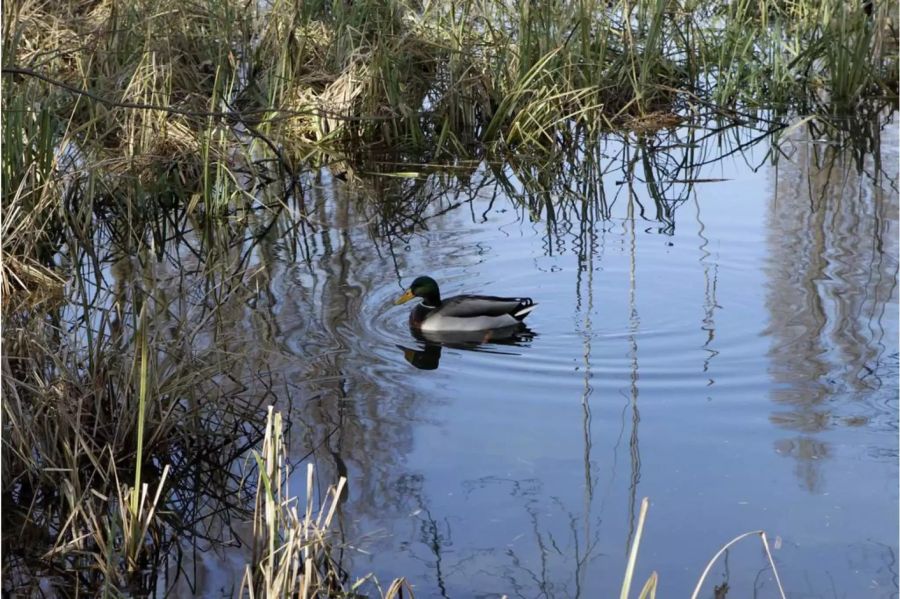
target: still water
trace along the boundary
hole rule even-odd
[[[302,245],[276,239],[262,249],[254,331],[286,395],[278,400],[291,424],[292,452],[314,462],[323,486],[345,472],[350,492],[338,515],[345,568],[357,575],[372,572],[384,583],[405,575],[420,597],[617,597],[642,497],[651,501],[636,571],[637,588],[655,569],[663,597],[688,597],[708,560],[733,536],[759,528],[767,531],[783,583],[790,597],[894,597],[898,591],[898,254],[897,127],[882,131],[881,149],[862,157],[814,139],[800,127],[781,140],[778,163],[767,158],[771,139],[727,156],[720,138],[655,152],[652,166],[640,144],[605,141],[603,174],[590,181],[573,172],[571,184],[539,188],[509,169],[479,165],[458,177],[392,178],[377,189],[360,189],[322,175],[307,182],[310,227]],[[423,273],[437,279],[445,296],[466,292],[531,297],[541,305],[527,318],[528,329],[504,343],[427,345],[410,335],[406,322],[411,305],[393,306],[406,285]],[[759,539],[749,537],[718,561],[701,596],[727,583],[727,597],[775,597],[777,590]],[[372,208],[372,196],[399,207],[392,216]],[[685,171],[685,155],[697,152],[713,156]],[[294,487],[302,492],[304,469],[299,468]]]

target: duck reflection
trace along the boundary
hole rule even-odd
[[[419,342],[419,348],[413,348],[397,345],[402,352],[406,361],[416,368],[423,370],[434,370],[438,368],[444,347],[469,351],[516,355],[511,351],[504,351],[500,346],[526,346],[537,334],[523,324],[519,323],[512,326],[484,331],[450,332],[424,332],[410,328],[413,335]]]

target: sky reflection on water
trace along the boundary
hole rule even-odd
[[[344,538],[367,552],[346,552],[355,573],[372,570],[383,580],[402,575],[412,579],[420,596],[610,596],[618,591],[640,498],[649,495],[652,505],[636,574],[641,581],[657,569],[664,595],[687,596],[707,560],[732,536],[762,527],[781,541],[776,556],[788,592],[804,596],[894,596],[897,589],[897,161],[868,162],[860,175],[853,155],[807,140],[798,129],[775,167],[765,161],[766,144],[685,171],[657,169],[651,181],[639,146],[608,146],[603,153],[639,167],[628,176],[615,168],[587,184],[604,188],[605,208],[576,202],[586,188],[555,189],[553,215],[533,182],[484,166],[449,190],[440,176],[379,191],[424,199],[406,218],[412,229],[380,221],[354,191],[324,179],[314,193],[316,223],[307,265],[276,248],[270,283],[276,339],[288,358],[280,374],[315,399],[293,407],[295,445],[311,449],[326,480],[340,462],[349,470],[351,492],[339,515]],[[415,275],[433,275],[447,295],[463,292],[533,296],[541,305],[527,321],[534,335],[511,345],[427,344],[410,336],[406,308],[392,309],[392,300]],[[728,583],[735,597],[775,591],[760,547],[747,542],[716,567],[710,584]],[[897,154],[894,129],[885,132],[885,157]],[[671,150],[661,164],[678,163],[686,150]],[[688,151],[715,156],[716,144]]]

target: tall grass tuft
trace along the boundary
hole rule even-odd
[[[347,574],[334,558],[336,538],[333,532],[336,515],[344,498],[345,478],[341,477],[335,485],[330,485],[317,508],[314,501],[316,490],[313,465],[308,463],[305,480],[306,499],[304,504],[290,492],[291,469],[286,452],[281,415],[270,406],[261,451],[253,453],[258,469],[257,493],[253,521],[253,563],[247,565],[241,585],[240,596],[274,598],[291,596],[300,598],[358,596],[366,586],[373,586],[382,599],[414,595],[410,584],[403,578],[394,579],[384,592],[369,575],[349,584]]]
[[[262,400],[243,387],[235,388],[221,382],[222,369],[236,371],[242,357],[205,343],[209,319],[214,319],[218,308],[195,308],[177,318],[160,290],[145,287],[149,269],[129,270],[131,258],[95,269],[102,259],[74,236],[66,240],[72,254],[59,258],[76,260],[73,278],[66,282],[64,302],[4,314],[2,373],[3,412],[2,495],[5,580],[14,593],[28,595],[46,579],[59,588],[78,589],[85,593],[152,592],[158,582],[157,569],[215,518],[232,518],[247,512],[240,474],[232,465],[261,437]],[[150,252],[139,255],[146,265],[155,263]],[[200,306],[211,304],[214,296],[206,296]]]
[[[248,132],[259,142],[241,153],[290,165],[364,162],[376,156],[395,161],[452,161],[525,152],[554,156],[580,138],[655,121],[659,128],[698,106],[717,109],[724,115],[770,110],[828,115],[851,112],[872,96],[898,96],[896,2],[878,3],[872,15],[860,3],[826,0],[821,2],[737,1],[723,4],[658,0],[558,0],[548,3],[483,0],[416,2],[405,0],[338,2],[245,2],[225,0],[185,5],[174,0],[142,0],[131,4],[25,1],[4,6],[5,103],[40,118],[56,124],[52,137],[28,136],[26,144],[40,149],[46,166],[48,140],[56,150],[63,131],[77,146],[92,170],[109,172],[101,187],[114,208],[127,204],[133,215],[202,192],[202,206],[221,210],[208,183],[210,162],[235,172],[228,153]],[[12,181],[22,181],[26,164],[10,162],[4,174]],[[24,145],[7,134],[11,149]]]

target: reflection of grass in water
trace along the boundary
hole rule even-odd
[[[892,121],[892,113],[879,103],[880,111],[838,118],[805,118],[788,127],[773,112],[760,120],[737,123],[708,113],[683,121],[680,127],[636,134],[610,133],[590,143],[586,138],[550,159],[546,155],[511,155],[506,162],[485,161],[471,166],[464,174],[458,169],[441,170],[436,164],[422,167],[417,178],[390,178],[371,173],[355,175],[355,182],[365,200],[376,238],[397,239],[403,244],[415,232],[428,228],[430,219],[439,219],[444,213],[472,204],[476,198],[490,199],[486,209],[480,207],[472,220],[484,222],[492,210],[505,209],[510,199],[522,218],[545,226],[548,242],[573,231],[617,216],[632,215],[653,225],[663,234],[673,234],[677,209],[694,196],[699,186],[720,181],[714,165],[723,160],[743,161],[752,171],[790,155],[790,141],[798,127],[808,129],[813,139],[832,139],[852,154],[861,169],[867,156],[875,159],[875,173],[880,173],[880,130]],[[391,170],[395,165],[382,165]]]
[[[335,515],[346,498],[344,477],[328,488],[318,508],[314,508],[313,498],[315,494],[313,465],[307,467],[305,507],[290,493],[289,484],[291,470],[285,449],[281,415],[270,408],[265,433],[260,452],[253,452],[258,466],[257,496],[253,518],[253,563],[247,566],[241,586],[241,596],[283,597],[296,594],[301,597],[355,596],[369,586],[383,599],[414,595],[412,585],[403,578],[397,578],[383,591],[373,576],[366,576],[348,585],[348,575],[333,557],[335,553],[332,531]],[[781,598],[785,596],[765,532],[760,530],[739,535],[722,546],[711,559],[698,579],[691,599],[698,597],[706,578],[718,559],[730,548],[745,538],[759,536]],[[628,599],[634,580],[634,572],[649,507],[649,498],[643,498],[634,537],[631,543],[620,593],[620,599]],[[654,570],[643,585],[637,599],[654,599],[659,582],[659,575]],[[438,563],[441,559],[439,538],[431,539]],[[717,587],[716,591],[727,595],[727,583],[723,590]],[[438,585],[444,585],[439,572]],[[430,527],[435,525],[429,513]]]
[[[275,226],[277,211],[256,213],[243,207],[244,193],[230,175],[210,175],[218,183],[210,186],[222,200],[222,213],[164,211],[128,217],[132,204],[91,210],[91,191],[104,185],[96,174],[72,189],[35,163],[27,175],[42,183],[29,193],[17,191],[12,200],[13,213],[29,217],[19,222],[4,212],[4,248],[16,248],[15,264],[4,263],[8,291],[4,335],[4,498],[5,567],[9,577],[26,588],[48,574],[63,585],[91,589],[151,589],[158,583],[154,567],[181,551],[180,542],[223,542],[228,522],[248,514],[252,490],[241,486],[240,457],[262,437],[262,392],[228,384],[227,373],[238,371],[245,356],[197,342],[206,332],[199,324],[227,318],[228,304],[252,298],[244,241]],[[210,278],[198,285],[188,281],[177,293],[199,293],[197,305],[209,304],[202,312],[178,316],[154,281],[126,271],[113,277],[122,288],[110,291],[103,274],[109,251],[118,256],[134,250],[144,264],[175,246],[175,255],[200,239],[195,276]],[[699,139],[689,130],[656,134],[622,150],[620,164],[632,167],[631,178],[662,181],[684,190],[700,165],[714,159],[701,148],[675,158],[663,148]],[[562,179],[541,180],[539,172],[515,199],[550,223],[578,223],[586,218],[576,198],[586,167],[582,161],[559,173]],[[400,184],[411,193],[397,202],[407,210],[427,210],[433,197],[420,179],[401,179]],[[59,280],[57,264],[76,259],[68,286]],[[564,193],[571,184],[577,192],[547,201],[551,194],[540,189],[547,181]],[[255,558],[256,568],[283,566],[272,554]],[[137,250],[151,239],[175,239],[152,252]],[[74,211],[62,214],[54,199],[58,193]],[[171,227],[172,220],[195,231],[194,237]],[[301,526],[286,515],[275,528]],[[317,581],[331,585],[335,575],[319,573]],[[522,166],[499,169],[502,177]],[[392,218],[385,211],[382,222],[388,227]],[[248,577],[248,588],[263,583]],[[187,268],[178,256],[172,263]]]

